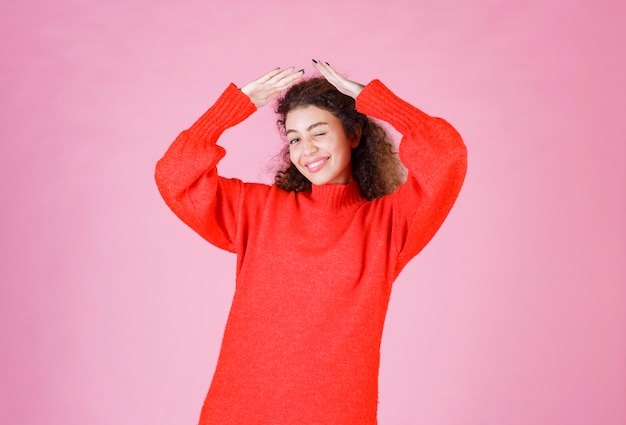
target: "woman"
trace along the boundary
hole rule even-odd
[[[409,260],[424,247],[444,221],[458,194],[466,171],[466,149],[458,133],[444,120],[429,116],[397,97],[376,79],[365,86],[344,78],[325,62],[312,61],[321,78],[303,80],[303,71],[277,69],[240,88],[231,84],[209,110],[177,138],[157,165],[156,180],[165,202],[188,225],[215,246],[237,253],[236,288],[216,369],[200,418],[200,424],[376,424],[380,344],[392,283]],[[215,167],[226,151],[215,143],[221,134],[282,94],[277,106],[279,128],[286,141],[284,168],[277,173],[275,185],[263,185],[219,177]],[[403,135],[398,153],[408,171],[405,182],[391,144],[373,118],[387,121]]]

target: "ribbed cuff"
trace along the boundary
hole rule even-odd
[[[210,134],[217,132],[221,132],[239,123],[255,112],[257,108],[252,102],[249,97],[240,91],[235,84],[231,83],[217,100],[214,105],[205,112],[192,126],[189,130],[199,136]]]
[[[356,98],[356,108],[361,112],[372,117],[386,121],[402,133],[409,128],[421,123],[430,118],[429,116],[412,105],[399,98],[380,81],[375,79],[366,86]]]

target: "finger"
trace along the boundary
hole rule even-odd
[[[292,66],[280,71],[271,77],[267,82],[268,84],[272,84],[272,85],[276,84],[282,80],[286,78],[288,78],[295,73],[294,71],[294,67]]]
[[[286,76],[279,80],[267,84],[267,90],[273,93],[277,94],[282,91],[288,88],[294,84],[303,77],[305,71],[301,70],[300,71],[294,72]]]
[[[331,66],[329,65],[325,65],[325,68],[330,76],[338,80],[345,81],[345,82],[349,81],[348,79],[337,71]]]
[[[317,60],[313,62],[313,65],[322,75],[325,78],[334,85],[345,83],[348,80],[340,74],[331,66],[326,62],[324,62]]]
[[[363,87],[362,85],[348,79],[333,68],[328,62],[324,62],[317,60],[313,60],[313,65],[323,76],[326,80],[332,84],[342,93],[355,98],[361,91]]]
[[[304,76],[304,71],[302,68],[301,70],[294,72],[291,74],[284,77],[283,79],[278,82],[278,86],[282,87],[283,89],[293,84]]]
[[[278,74],[282,72],[280,68],[281,67],[278,67],[268,72],[256,80],[257,82],[262,83],[266,82]]]
[[[323,71],[329,74],[332,74],[339,75],[336,71],[328,62],[324,62],[320,60],[315,60],[314,58],[313,62],[313,66],[317,69],[321,71]]]
[[[304,73],[303,69],[287,75],[280,80],[270,85],[269,82],[266,89],[265,100],[268,102],[280,94],[284,90],[290,87],[303,77]]]
[[[312,61],[313,63],[313,67],[318,71],[325,77],[328,75],[328,72],[326,67],[325,64],[318,60],[313,59]]]
[[[327,63],[326,62],[323,66],[327,73],[329,77],[335,81],[345,84],[351,82],[345,76],[341,74],[331,66]]]

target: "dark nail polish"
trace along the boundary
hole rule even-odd
[[[316,61],[318,60],[312,59],[313,62],[317,64],[318,63],[320,62]]]
[[[330,66],[330,65],[327,61],[326,63],[325,61],[326,65]]]
[[[306,71],[303,69],[301,69],[297,72],[301,72],[303,73]]]

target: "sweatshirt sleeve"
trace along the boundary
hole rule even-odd
[[[217,164],[225,154],[225,149],[215,143],[224,131],[244,120],[256,110],[255,104],[233,84],[230,84],[210,109],[205,113],[189,128],[179,135],[156,165],[155,178],[160,193],[166,203],[179,218],[205,239],[218,247],[234,252],[237,229],[237,217],[243,194],[243,184],[240,180],[223,178],[217,175]]]
[[[428,243],[442,224],[457,198],[466,173],[467,161],[467,150],[458,132],[443,119],[429,116],[396,96],[378,80],[374,80],[364,88],[357,98],[357,109],[370,116],[387,122],[403,135],[399,149],[400,160],[408,169],[407,181],[388,197],[393,205],[394,244],[397,248],[396,274]]]

